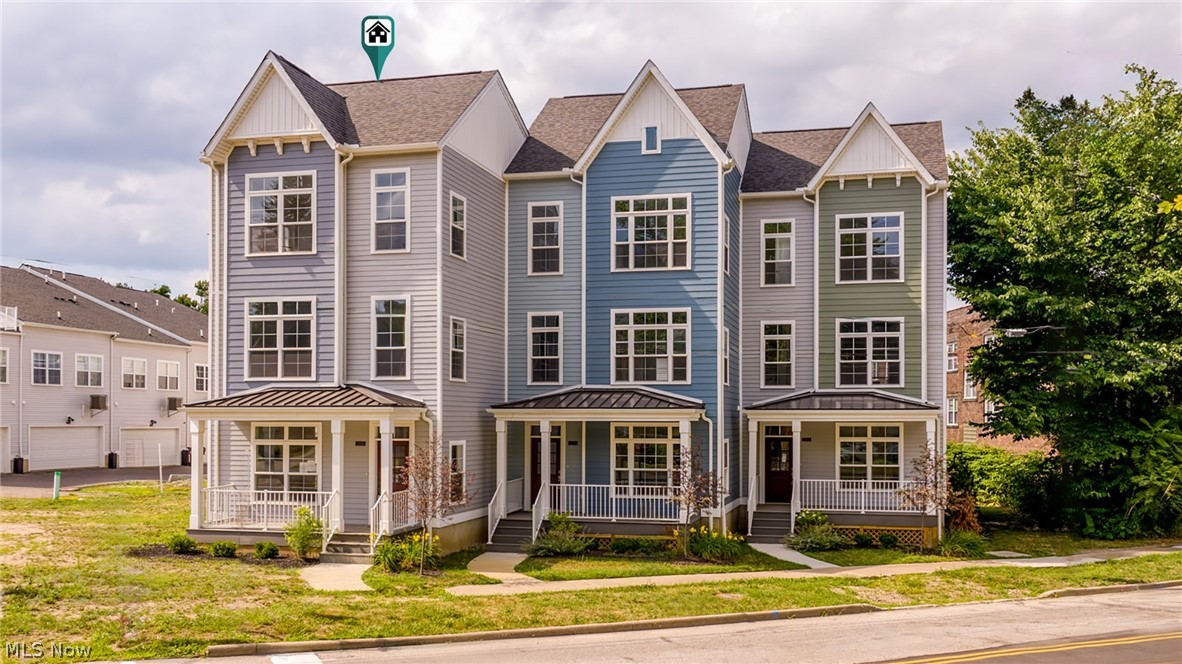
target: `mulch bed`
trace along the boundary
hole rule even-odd
[[[162,544],[151,544],[131,548],[125,554],[134,558],[196,559],[214,559],[212,555],[206,551],[190,554],[175,554]],[[319,560],[310,560],[306,561],[290,556],[282,556],[271,559],[258,559],[250,553],[238,555],[234,558],[242,563],[267,567],[290,568],[299,568],[317,564]]]

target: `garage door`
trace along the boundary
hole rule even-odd
[[[72,468],[90,468],[102,466],[102,427],[30,427],[29,458],[31,470],[56,470]]]
[[[179,455],[178,434],[179,430],[151,428],[145,429],[134,429],[124,428],[121,433],[122,448],[119,461],[121,467],[156,467],[162,458],[164,465],[176,465],[180,463]]]
[[[10,436],[8,427],[0,427],[0,472],[6,473],[11,471],[11,461],[12,456],[10,448]]]

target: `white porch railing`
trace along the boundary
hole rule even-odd
[[[535,502],[532,507],[532,522],[531,541],[536,540],[542,524],[549,514],[549,484],[543,480]]]
[[[388,536],[411,525],[410,520],[410,511],[409,490],[393,492],[383,492],[371,507],[370,512],[371,551],[375,550],[382,537]]]
[[[342,510],[341,498],[338,490],[333,490],[325,501],[323,509],[322,526],[323,531],[322,544],[322,553],[326,551],[330,541],[335,534],[341,530],[342,522],[341,516]]]
[[[505,485],[506,513],[511,513],[525,508],[524,482],[524,478],[519,478],[512,480],[508,480]]]
[[[411,526],[410,509],[410,495],[409,490],[405,490],[393,492],[389,496],[390,513],[389,517],[391,533]]]
[[[499,483],[488,505],[487,536],[487,542],[491,544],[496,530],[499,523],[505,515],[506,511],[502,505],[501,499],[505,489],[505,483]]]
[[[748,491],[747,511],[748,519],[748,528],[747,532],[750,533],[753,526],[754,517],[759,501],[758,491],[759,487],[759,475],[753,475],[750,479]]]
[[[800,508],[827,511],[860,512],[919,512],[923,510],[909,506],[900,494],[907,489],[913,487],[915,483],[911,481],[830,480],[802,480],[800,482]]]
[[[388,522],[383,516],[383,507],[389,502],[389,493],[384,491],[376,500],[370,510],[370,531],[371,535],[370,550],[372,556],[381,538],[389,534],[388,528]]]
[[[325,525],[335,521],[339,528],[339,518],[329,513],[329,501],[334,492],[302,492],[243,490],[231,485],[203,489],[205,510],[204,526],[212,528],[230,528],[269,531],[282,530],[295,519],[296,507],[307,506]]]
[[[594,485],[586,484],[556,484],[549,487],[550,499],[548,506],[551,512],[569,513],[574,519],[599,520],[633,520],[678,523],[680,506],[674,501],[675,487],[659,486]]]

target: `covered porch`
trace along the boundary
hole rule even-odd
[[[224,537],[244,542],[280,538],[300,507],[307,507],[324,525],[325,546],[339,533],[381,537],[411,527],[409,495],[401,469],[417,443],[432,436],[433,425],[422,402],[359,385],[335,387],[269,387],[187,405],[190,427],[193,472],[189,530],[196,538]]]
[[[494,406],[487,411],[496,416],[496,490],[489,504],[489,542],[493,544],[499,525],[507,516],[526,511],[530,515],[529,539],[534,538],[550,513],[565,513],[597,532],[642,532],[646,526],[657,532],[684,521],[676,500],[677,470],[682,449],[691,449],[694,439],[709,440],[712,433],[701,401],[638,386],[580,386]]]

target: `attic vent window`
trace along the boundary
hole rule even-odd
[[[642,150],[642,154],[655,154],[660,153],[660,141],[659,130],[657,126],[646,126],[644,132]]]

